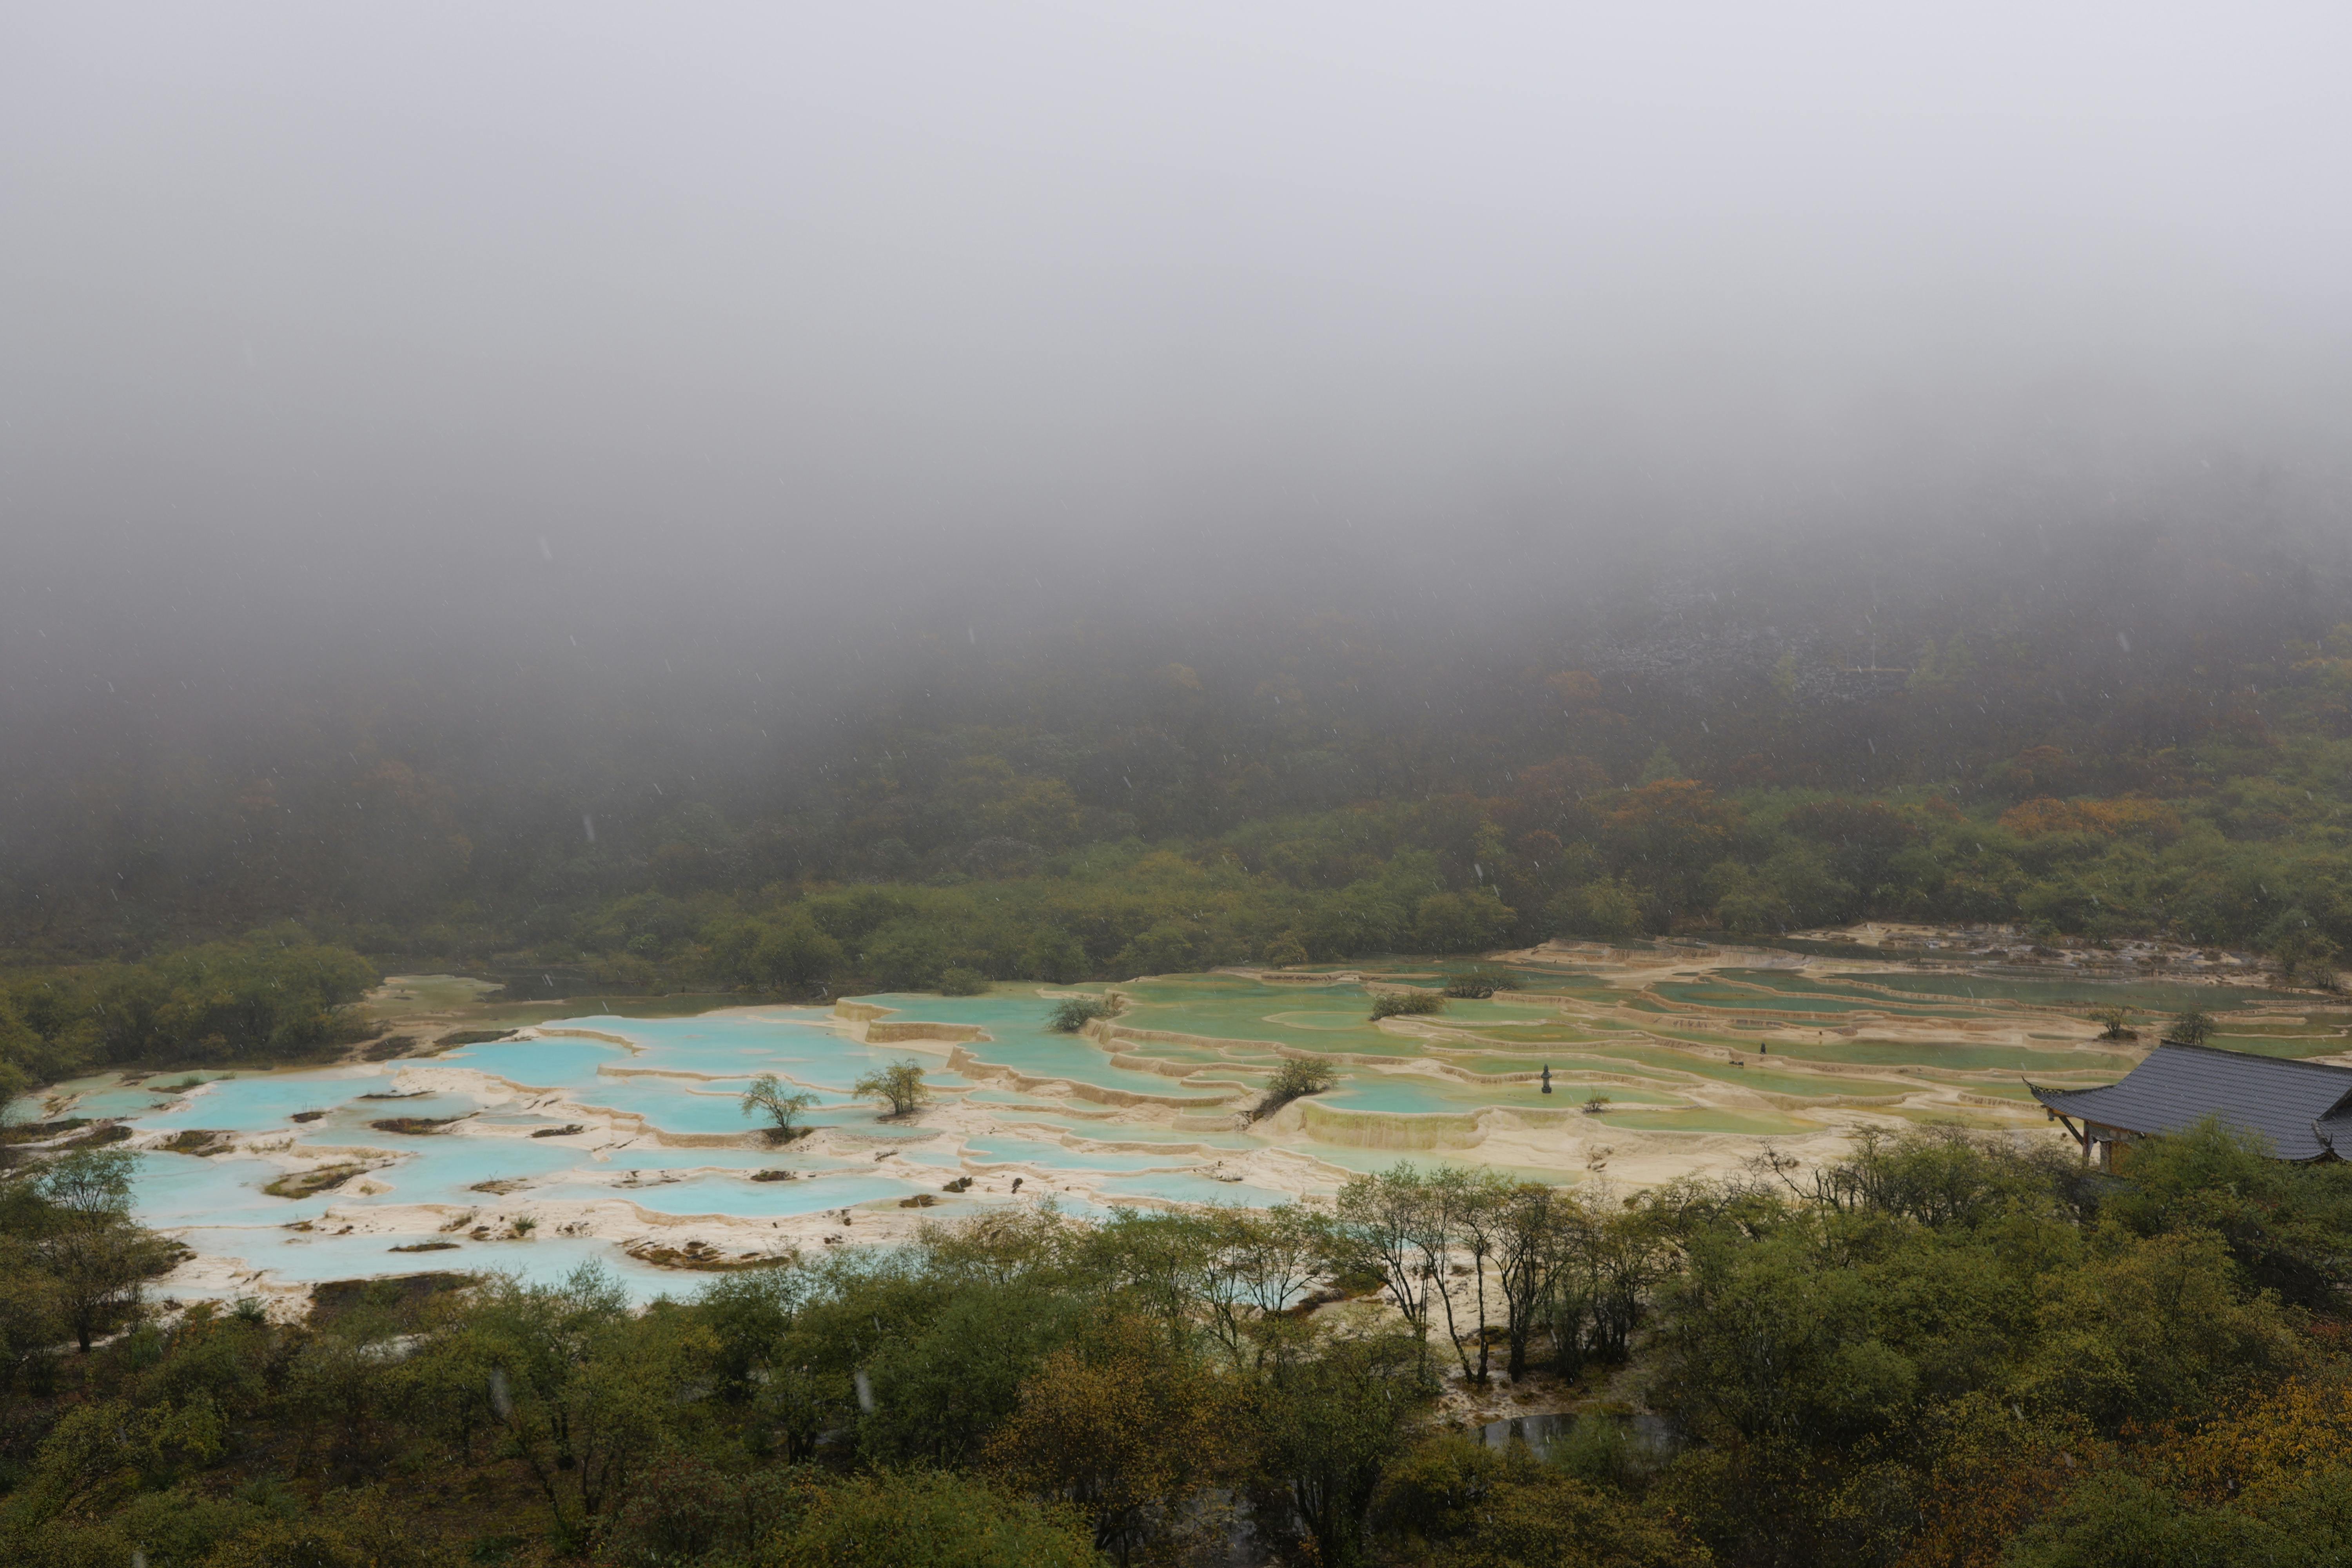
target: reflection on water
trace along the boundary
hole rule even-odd
[[[1597,1412],[1531,1414],[1491,1422],[1476,1429],[1479,1440],[1486,1447],[1500,1448],[1523,1442],[1538,1457],[1547,1457],[1555,1446],[1574,1433],[1580,1422],[1613,1423],[1622,1437],[1635,1452],[1657,1457],[1669,1453],[1674,1446],[1673,1429],[1664,1417],[1644,1411],[1622,1415]]]
[[[1478,1436],[1484,1446],[1499,1448],[1522,1441],[1539,1456],[1548,1452],[1554,1439],[1572,1430],[1578,1418],[1574,1414],[1539,1414],[1512,1417],[1489,1423],[1478,1429]]]

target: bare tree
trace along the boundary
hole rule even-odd
[[[1354,1178],[1341,1187],[1332,1235],[1340,1266],[1378,1273],[1391,1300],[1421,1343],[1420,1363],[1425,1373],[1429,1326],[1424,1213],[1430,1203],[1426,1179],[1409,1163],[1402,1162],[1386,1172]]]
[[[1529,1342],[1540,1315],[1552,1298],[1566,1256],[1564,1230],[1576,1215],[1576,1200],[1548,1184],[1530,1183],[1512,1187],[1498,1205],[1495,1255],[1506,1315],[1505,1324],[1508,1352],[1507,1374],[1516,1381],[1526,1373]]]
[[[1490,1380],[1489,1348],[1486,1340],[1486,1264],[1502,1240],[1502,1206],[1509,1190],[1507,1181],[1494,1173],[1444,1164],[1431,1174],[1426,1189],[1432,1201],[1426,1205],[1421,1238],[1426,1267],[1437,1283],[1438,1296],[1465,1378],[1482,1385]],[[1466,1352],[1454,1305],[1454,1258],[1457,1251],[1468,1254],[1468,1280],[1460,1289],[1471,1307],[1478,1354],[1475,1370]]]
[[[741,1096],[740,1103],[742,1115],[765,1114],[774,1122],[769,1135],[771,1142],[789,1142],[799,1133],[795,1124],[798,1117],[818,1102],[815,1094],[789,1091],[775,1074],[761,1074]]]

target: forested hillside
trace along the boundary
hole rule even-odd
[[[1802,550],[1628,574],[1550,616],[1518,606],[1483,618],[1454,591],[1284,615],[1244,594],[1213,627],[1087,608],[982,644],[961,626],[899,639],[863,675],[745,658],[728,670],[617,670],[604,689],[439,662],[439,680],[293,682],[281,707],[227,717],[166,681],[107,710],[125,731],[111,747],[20,748],[4,857],[8,940],[20,964],[137,957],[284,921],[384,963],[561,975],[602,988],[929,985],[945,967],[1054,979],[1407,951],[1461,952],[1549,937],[1717,930],[1756,934],[1863,918],[2017,922],[2047,937],[2161,933],[2325,966],[2352,937],[2344,810],[2352,798],[2352,582],[2313,552],[2120,529],[1853,557]]]

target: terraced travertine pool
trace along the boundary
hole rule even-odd
[[[1803,1161],[1832,1157],[1860,1127],[1944,1121],[2037,1136],[2047,1125],[2021,1081],[2105,1082],[2129,1069],[2141,1048],[2095,1041],[2084,1000],[2236,1009],[2220,1043],[2306,1057],[2343,1050],[2348,1019],[2297,1013],[2309,1000],[2246,987],[2026,981],[1731,954],[1708,963],[1665,949],[1567,967],[1517,954],[1526,990],[1448,1002],[1440,1015],[1372,1020],[1366,984],[1434,985],[1441,971],[1425,961],[1271,979],[1247,972],[1147,978],[1116,985],[1124,1010],[1079,1036],[1047,1027],[1059,988],[1008,982],[978,997],[879,994],[840,1008],[761,1005],[676,1016],[544,1016],[510,1039],[309,1070],[94,1078],[55,1087],[26,1111],[120,1120],[140,1156],[137,1207],[197,1253],[165,1286],[180,1295],[263,1294],[331,1278],[445,1267],[553,1277],[589,1257],[607,1257],[642,1296],[679,1282],[670,1268],[689,1239],[736,1262],[906,1235],[918,1225],[1007,1204],[1050,1202],[1070,1208],[1310,1200],[1404,1156],[1484,1164],[1517,1179],[1642,1184],[1744,1163],[1767,1142]],[[811,1094],[807,1137],[772,1147],[741,1112],[740,1093],[761,1072]],[[904,1123],[885,1119],[852,1088],[862,1073],[909,1058],[923,1065],[933,1103]],[[1333,1088],[1261,1120],[1250,1116],[1274,1068],[1299,1055],[1333,1062]],[[465,997],[446,977],[395,977],[383,994],[412,1005]]]

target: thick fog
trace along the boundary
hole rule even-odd
[[[1059,615],[1202,615],[1254,593],[1297,604],[1434,576],[1467,595],[1567,602],[1633,552],[1703,563],[1788,535],[1980,539],[2091,523],[2326,533],[2343,519],[2352,107],[2339,82],[2352,21],[2331,6],[1118,5],[20,5],[0,42],[0,513],[9,708],[57,717],[117,679],[179,692],[355,670],[670,668],[753,648],[839,668],[921,626],[996,637]]]

